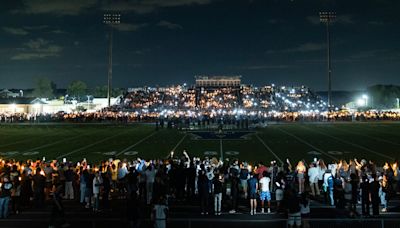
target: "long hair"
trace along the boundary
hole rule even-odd
[[[327,165],[326,167],[325,163],[323,159],[319,159],[318,164],[318,166],[322,169],[327,169]]]

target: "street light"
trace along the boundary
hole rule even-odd
[[[113,27],[116,25],[120,24],[121,14],[119,13],[105,13],[103,17],[103,23],[107,25],[109,25],[110,29],[109,33],[109,56],[108,75],[108,87],[107,91],[108,107],[110,107],[111,103],[112,80],[112,59],[113,39]]]
[[[331,84],[331,78],[332,72],[331,61],[330,38],[330,34],[329,25],[335,20],[336,16],[336,12],[320,12],[319,14],[320,18],[320,22],[324,23],[326,24],[327,42],[327,66],[328,86],[328,107],[329,109],[332,107],[332,103]]]
[[[400,99],[400,98],[396,98],[397,104],[397,109],[400,109],[400,103],[399,105]]]

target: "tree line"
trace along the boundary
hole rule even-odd
[[[85,82],[79,80],[75,80],[70,83],[67,88],[66,95],[68,94],[69,97],[74,98],[78,100],[85,100],[87,95],[91,95],[94,97],[103,98],[107,97],[107,93],[108,89],[107,85],[101,86],[97,86],[93,88],[89,88]],[[36,97],[45,98],[54,98],[56,97],[55,93],[57,89],[57,85],[52,81],[46,78],[40,78],[36,80],[36,84],[32,96]],[[118,96],[124,93],[124,89],[120,88],[112,88],[112,97]]]
[[[396,99],[400,99],[400,86],[394,85],[375,85],[367,88],[367,93],[370,99],[370,105],[372,108],[383,109],[387,109],[398,108],[398,100]]]

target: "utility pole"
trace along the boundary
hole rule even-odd
[[[109,53],[108,70],[108,74],[107,93],[108,107],[111,107],[111,103],[112,83],[112,62],[113,42],[113,27],[116,25],[120,24],[121,13],[105,13],[103,16],[103,23],[109,26],[110,27],[109,36]]]
[[[326,25],[327,46],[327,66],[328,86],[328,109],[330,110],[332,107],[332,91],[331,80],[332,74],[331,55],[331,51],[330,36],[330,32],[329,28],[331,23],[333,23],[336,17],[336,12],[320,12],[319,14],[320,18],[320,22],[325,23]]]

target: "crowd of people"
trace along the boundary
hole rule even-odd
[[[165,227],[168,206],[178,201],[187,201],[199,206],[199,212],[203,215],[212,214],[218,217],[223,212],[238,213],[240,204],[249,209],[243,212],[253,215],[267,213],[287,213],[289,226],[300,227],[302,218],[310,217],[310,205],[311,199],[323,201],[327,204],[349,213],[349,216],[379,216],[379,212],[388,212],[390,199],[400,192],[400,178],[398,162],[386,163],[381,168],[371,161],[354,159],[349,161],[343,160],[327,164],[321,159],[308,162],[303,160],[294,165],[288,159],[282,164],[273,161],[267,165],[262,162],[251,165],[247,162],[241,162],[236,159],[223,161],[216,158],[191,158],[185,150],[180,158],[172,152],[170,158],[163,160],[144,160],[139,158],[133,161],[114,159],[92,164],[84,159],[80,162],[32,160],[24,161],[0,160],[0,218],[6,218],[11,213],[18,214],[28,207],[44,208],[48,200],[53,204],[50,226],[58,216],[63,217],[63,200],[77,200],[84,207],[95,212],[111,210],[110,197],[127,199],[128,218],[132,227],[137,227],[140,221],[141,205],[153,205],[152,217],[157,227]],[[362,208],[361,212],[356,209],[359,203]]]
[[[39,114],[35,115],[26,113],[0,113],[0,124],[3,123],[133,123],[137,122],[170,123],[175,126],[182,125],[204,126],[217,123],[227,125],[239,125],[241,121],[245,121],[255,126],[258,124],[272,122],[347,122],[400,121],[400,112],[386,111],[371,111],[359,112],[339,111],[323,112],[315,111],[287,112],[266,111],[260,112],[250,111],[252,112],[246,112],[242,110],[235,110],[234,112],[226,113],[222,111],[208,112],[197,112],[191,111],[185,112],[177,111],[145,112],[113,110],[105,110],[94,112],[79,112],[67,113],[61,112],[50,114]]]

